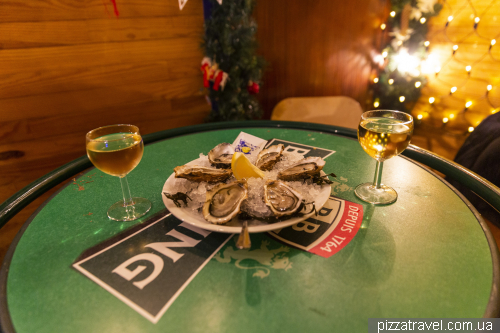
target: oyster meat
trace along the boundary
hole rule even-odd
[[[182,165],[174,168],[175,176],[177,178],[185,178],[192,181],[200,182],[205,181],[205,182],[214,183],[223,182],[227,180],[232,174],[232,169],[223,169],[209,168],[201,166],[195,165]]]
[[[212,149],[208,154],[208,158],[212,165],[218,168],[224,168],[222,169],[230,168],[233,154],[235,153],[234,149],[231,144],[227,143],[221,143]]]
[[[279,144],[277,145],[273,145],[268,148],[262,150],[259,154],[255,163],[255,164],[259,169],[267,171],[271,170],[277,162],[281,159],[284,149],[284,144]]]
[[[283,182],[278,180],[268,181],[264,186],[264,200],[266,204],[271,210],[273,212],[274,216],[278,217],[286,215],[290,215],[298,211],[301,207],[303,202],[302,195]]]
[[[227,184],[219,184],[207,193],[205,202],[203,206],[203,217],[209,222],[216,224],[226,224],[235,216],[239,213],[241,204],[247,197],[247,185],[246,181],[237,181]]]
[[[278,179],[289,181],[299,180],[304,179],[311,178],[322,170],[325,164],[324,160],[318,157],[308,157],[301,160],[297,163],[286,169],[278,173]]]

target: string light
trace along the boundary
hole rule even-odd
[[[466,71],[467,71],[468,75],[470,75],[471,69],[472,69],[470,65],[469,65],[465,67]]]
[[[474,131],[474,127],[470,126],[468,129],[468,132],[473,132]]]
[[[490,43],[489,49],[490,51],[492,47],[496,44],[496,40],[494,39],[492,39]]]
[[[452,87],[450,90],[450,94],[452,94],[456,92],[457,91],[457,87]]]
[[[382,23],[380,27],[382,29],[380,30],[385,30],[386,28],[386,24],[384,23]]]
[[[395,17],[396,16],[396,12],[395,11],[391,11],[390,14],[391,17]]]
[[[451,16],[448,16],[447,23],[446,21],[445,27],[448,27],[449,23],[453,20],[453,16],[449,15]]]
[[[420,81],[416,81],[418,82],[415,82],[415,87],[418,88],[421,86],[421,82]]]
[[[388,81],[389,85],[391,85],[395,82],[394,81],[393,79],[389,79]]]
[[[379,101],[376,100],[373,105],[375,108],[378,108],[380,104]]]
[[[439,67],[438,65],[435,69],[435,75],[437,76],[439,73],[441,69],[440,65]]]
[[[374,83],[378,83],[379,82],[379,78],[377,77],[376,76],[373,80]]]
[[[455,54],[458,49],[458,45],[454,45],[453,48],[453,56]]]
[[[423,115],[422,114],[418,114],[417,117],[417,119],[421,120],[423,117]]]
[[[384,59],[387,58],[388,54],[388,53],[389,52],[386,51],[382,52],[382,55]]]
[[[429,99],[429,103],[432,104],[435,102],[435,98],[434,97],[430,97]]]
[[[492,85],[488,85],[487,88],[487,90],[488,92],[492,90]]]
[[[420,20],[420,23],[423,24],[426,22],[426,18],[424,17],[423,16]]]
[[[479,17],[475,17],[474,22],[475,22],[474,25],[474,29],[476,29],[480,20],[480,18]]]
[[[445,124],[450,120],[446,117],[444,117],[442,120],[443,123]]]
[[[472,106],[472,101],[468,101],[465,105],[466,110],[467,109],[471,106]]]
[[[405,96],[400,96],[399,99],[399,100],[402,104],[405,100]]]
[[[430,42],[429,41],[425,41],[424,44],[424,45],[426,48],[427,50],[430,44]]]
[[[454,114],[450,114],[449,117],[449,119],[452,119],[456,116]]]

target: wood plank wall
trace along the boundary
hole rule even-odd
[[[389,14],[389,0],[361,0],[339,1],[326,0],[302,1],[272,0],[274,1],[259,1],[255,9],[255,15],[258,26],[257,39],[260,46],[259,51],[269,64],[264,76],[263,85],[259,98],[264,109],[266,118],[270,117],[271,111],[278,102],[287,97],[324,96],[344,95],[354,98],[364,107],[366,101],[369,76],[373,67],[372,60],[373,52],[379,49],[381,40],[380,25]]]
[[[199,68],[203,53],[200,47],[203,30],[203,9],[201,0],[190,0],[180,12],[177,0],[118,0],[117,4],[120,15],[116,19],[111,0],[45,0],[41,1],[3,0],[0,7],[0,203],[16,192],[53,169],[85,154],[85,133],[93,128],[114,123],[132,123],[139,126],[143,134],[203,122],[210,109],[204,97],[202,77]],[[11,238],[35,207],[17,217],[0,232],[1,237]],[[0,261],[7,245],[1,238]]]
[[[176,1],[144,0],[118,1],[119,19],[114,16],[110,0],[61,0],[39,1],[10,0],[3,1],[0,13],[0,151],[1,185],[12,182],[11,193],[0,193],[0,203],[22,185],[26,185],[25,178],[33,180],[54,168],[85,154],[84,137],[86,132],[96,127],[114,123],[136,123],[144,134],[160,130],[193,124],[202,122],[210,109],[202,93],[202,82],[199,67],[202,56],[200,45],[203,28],[203,10],[201,0],[191,0],[181,12]]]

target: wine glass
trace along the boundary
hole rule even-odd
[[[397,192],[392,188],[381,183],[383,164],[384,161],[401,153],[409,144],[413,131],[414,125],[412,116],[404,112],[388,110],[372,110],[362,114],[358,128],[358,140],[365,152],[377,161],[373,183],[366,183],[358,185],[354,191],[357,197],[364,201],[374,204],[389,204],[397,201]]]
[[[126,175],[138,165],[143,155],[144,147],[143,141],[137,126],[124,124],[120,124],[101,127],[88,132],[86,136],[86,146],[87,154],[91,162],[100,170],[106,173],[120,178],[123,195],[123,201],[116,202],[108,209],[107,214],[110,219],[118,221],[132,221],[146,214],[151,209],[151,203],[148,199],[135,197],[131,197]]]

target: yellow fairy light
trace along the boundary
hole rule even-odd
[[[491,91],[492,89],[492,85],[488,85],[487,87],[487,91]]]
[[[417,114],[417,119],[421,120],[423,117],[422,113],[421,115],[420,113],[418,116]]]
[[[418,88],[421,86],[421,82],[420,81],[416,81],[418,82],[415,82],[415,87]]]
[[[472,104],[471,100],[470,102],[469,100],[465,105],[466,108],[469,108]]]
[[[374,78],[373,81],[374,83],[378,83],[379,79],[378,77]]]
[[[435,73],[438,74],[440,72],[441,68],[442,67],[438,66],[435,68]]]
[[[454,52],[455,51],[458,49],[458,45],[454,45],[453,48]]]
[[[473,132],[474,131],[474,127],[470,126],[468,129],[468,132]]]
[[[479,23],[480,19],[479,17],[475,17],[474,21],[476,24]]]
[[[395,11],[391,11],[390,14],[391,17],[395,17],[396,16],[396,12]]]
[[[443,123],[445,124],[450,120],[446,117],[444,117],[442,120]]]
[[[394,83],[394,79],[389,79],[388,81],[389,85],[392,85]]]
[[[490,43],[491,47],[492,46],[496,44],[496,40],[494,39],[492,39]]]
[[[435,98],[434,97],[430,97],[429,99],[429,103],[432,104],[435,102]]]
[[[450,114],[449,117],[449,119],[452,119],[456,116],[454,114]]]
[[[382,23],[380,27],[382,29],[380,30],[385,30],[386,28],[386,24]]]
[[[453,16],[450,15],[448,18],[448,22],[451,22],[453,20]]]
[[[378,101],[375,101],[373,105],[375,108],[378,108],[380,104]]]
[[[424,17],[423,16],[420,20],[420,23],[423,24],[426,22],[426,18]]]
[[[400,96],[399,99],[399,100],[402,104],[405,100],[405,96]]]
[[[383,58],[387,58],[388,54],[387,50],[386,52],[385,50],[382,54]]]
[[[457,91],[457,87],[452,87],[450,91],[451,91],[452,94],[456,92]]]
[[[425,47],[429,46],[431,43],[431,41],[430,43],[427,39],[424,44]]]
[[[465,67],[466,71],[469,72],[471,71],[471,66],[469,65]]]

